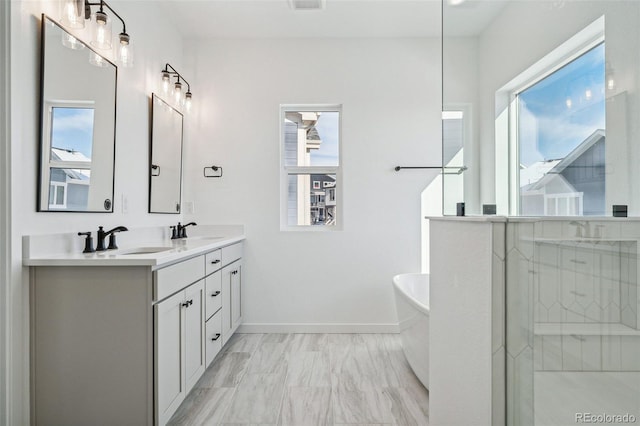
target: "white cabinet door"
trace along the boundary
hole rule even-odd
[[[233,265],[228,265],[222,269],[221,273],[222,277],[222,286],[221,291],[222,301],[221,314],[223,346],[228,341],[232,333],[232,321],[231,317],[232,313],[231,304],[231,286],[232,276],[231,272],[235,269]]]
[[[192,285],[185,289],[185,300],[183,304],[184,320],[185,328],[184,333],[185,355],[185,370],[186,392],[190,391],[205,370],[204,341],[204,328],[205,324],[204,311],[204,280],[200,280]]]
[[[158,424],[165,425],[185,397],[185,383],[183,377],[183,367],[184,347],[182,340],[184,326],[183,309],[184,293],[180,292],[154,306],[155,326],[155,370],[156,380],[155,395]]]
[[[241,323],[242,315],[242,261],[241,259],[232,264],[233,268],[231,272],[231,329],[233,333]]]

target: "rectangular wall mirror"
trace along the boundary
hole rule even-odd
[[[75,212],[113,212],[116,109],[117,67],[81,41],[76,38],[47,16],[43,14],[41,33],[41,100],[40,161],[38,185],[38,211]]]
[[[151,130],[149,176],[150,181],[149,213],[180,213],[182,166],[183,120],[183,115],[156,95],[152,93],[151,112]]]

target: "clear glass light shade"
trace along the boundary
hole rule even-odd
[[[165,94],[167,94],[169,93],[170,83],[170,75],[167,71],[163,71],[162,74],[162,89]]]
[[[89,55],[89,62],[93,65],[99,67],[106,67],[109,65],[108,61],[98,54],[94,52],[91,51]]]
[[[128,35],[122,32],[118,37],[117,48],[116,54],[118,63],[123,67],[132,67],[134,63],[134,51],[132,46]]]
[[[112,32],[111,19],[103,12],[99,11],[92,15],[91,22],[92,39],[91,44],[97,48],[102,49],[111,49]]]
[[[176,103],[180,104],[182,99],[182,85],[179,81],[175,83],[174,88],[174,95]]]
[[[62,44],[66,47],[75,50],[79,50],[84,49],[85,45],[81,42],[75,37],[69,33],[63,32],[62,37]]]
[[[190,111],[192,107],[192,95],[190,91],[187,91],[184,98],[184,108],[186,112],[190,112]]]
[[[64,0],[62,8],[63,8],[62,13],[61,21],[63,25],[69,28],[85,28],[84,9],[84,0]]]

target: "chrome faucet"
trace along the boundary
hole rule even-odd
[[[122,226],[118,226],[108,231],[104,231],[102,226],[99,226],[97,234],[97,242],[96,251],[104,251],[108,249],[117,249],[116,238],[116,232],[128,231],[127,227]],[[107,248],[105,248],[105,238],[109,235],[109,244]]]

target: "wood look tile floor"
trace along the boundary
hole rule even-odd
[[[413,374],[402,352],[399,335],[391,334],[236,334],[221,351],[171,419],[170,425],[286,425],[290,426],[381,425],[428,426],[428,392]]]

